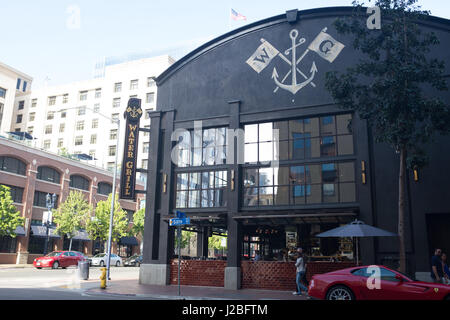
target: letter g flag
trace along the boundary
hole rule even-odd
[[[340,53],[345,46],[326,33],[327,28],[324,28],[308,47],[309,50],[314,51],[320,56],[328,61],[332,63]]]
[[[269,65],[273,58],[279,54],[279,51],[275,48],[268,42],[261,38],[262,43],[246,62],[249,66],[253,68],[258,74],[265,68]]]

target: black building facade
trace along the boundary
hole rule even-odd
[[[397,232],[398,174],[398,155],[389,146],[375,143],[369,127],[354,113],[338,108],[324,85],[326,71],[343,71],[359,59],[359,52],[353,50],[351,37],[339,35],[332,24],[337,18],[351,15],[353,8],[342,7],[289,12],[237,29],[203,45],[174,64],[157,78],[158,90],[157,111],[150,113],[151,124],[144,247],[144,261],[140,273],[140,283],[168,284],[174,243],[174,228],[169,226],[168,219],[175,217],[175,209],[185,212],[205,243],[199,245],[199,256],[203,256],[207,235],[212,232],[227,233],[227,256],[224,274],[224,287],[239,289],[241,284],[241,261],[253,258],[257,249],[266,260],[274,259],[291,246],[302,245],[313,258],[353,255],[353,243],[342,240],[319,240],[313,235],[357,219],[392,232]],[[428,148],[430,162],[428,167],[420,171],[418,182],[408,171],[407,184],[407,246],[408,272],[419,277],[429,273],[429,262],[433,247],[438,246],[450,252],[450,169],[450,137],[438,137]],[[364,264],[382,264],[395,267],[398,262],[398,238],[363,239],[360,243],[360,256]],[[425,30],[434,32],[441,41],[430,54],[446,63],[446,76],[450,74],[450,58],[449,53],[450,25],[448,20],[431,17],[420,25]],[[450,101],[448,91],[442,100]]]

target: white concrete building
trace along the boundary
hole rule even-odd
[[[25,114],[25,109],[29,99],[31,84],[33,79],[28,75],[0,62],[0,135],[6,136],[8,131],[14,131],[12,128],[12,124],[21,124],[24,122]]]
[[[76,154],[85,154],[93,156],[96,160],[91,160],[87,163],[112,170],[114,165],[115,153],[119,152],[118,162],[121,163],[125,124],[123,116],[129,98],[138,98],[142,100],[141,105],[145,115],[141,118],[141,127],[148,126],[149,121],[145,111],[155,110],[156,102],[156,85],[153,79],[175,62],[170,56],[164,55],[105,66],[103,77],[56,86],[48,86],[32,91],[21,110],[22,117],[19,122],[12,114],[3,116],[12,119],[10,127],[11,131],[18,131],[27,132],[37,139],[32,142],[34,146],[53,152]],[[138,167],[147,168],[147,150],[149,142],[149,135],[141,133],[139,139]],[[121,119],[119,150],[116,151],[117,125],[109,119]],[[142,180],[144,176],[139,173],[138,180]]]

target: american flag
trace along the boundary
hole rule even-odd
[[[232,19],[237,21],[238,20],[246,20],[246,17],[241,14],[237,12],[233,9],[231,9],[231,17]]]

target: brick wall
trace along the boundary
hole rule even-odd
[[[296,273],[296,269],[293,262],[282,262],[256,261],[258,262],[250,261],[241,261],[241,285],[243,289],[257,289],[280,290],[284,290],[295,291],[296,289],[295,281]]]
[[[180,281],[181,285],[206,286],[224,287],[224,276],[226,261],[220,260],[182,260],[181,263]],[[170,284],[178,284],[178,260],[176,259],[171,260],[170,275]]]
[[[0,253],[0,264],[16,264],[17,254],[15,253]]]

